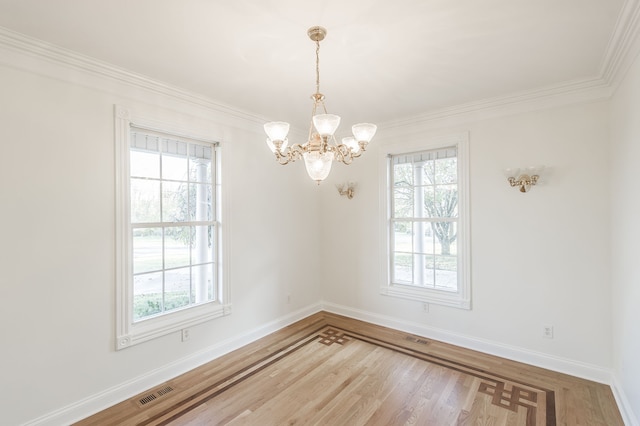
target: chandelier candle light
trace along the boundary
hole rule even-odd
[[[327,32],[324,28],[316,26],[309,29],[307,33],[310,39],[316,43],[316,93],[310,96],[313,101],[312,118],[307,142],[303,144],[295,144],[288,147],[287,135],[290,127],[289,123],[283,122],[271,122],[263,125],[268,137],[267,144],[274,154],[279,164],[284,165],[304,157],[307,172],[311,178],[319,183],[327,177],[330,172],[333,161],[339,161],[347,165],[351,163],[365,151],[368,144],[375,134],[378,126],[368,123],[356,124],[352,126],[353,136],[343,138],[341,143],[337,143],[334,135],[340,123],[340,116],[328,114],[324,101],[324,95],[319,92],[319,55],[320,43],[325,37]]]

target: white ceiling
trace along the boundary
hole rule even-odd
[[[328,110],[342,116],[345,124],[362,121],[386,122],[464,103],[598,77],[624,0],[315,0],[0,0],[0,26],[182,88],[263,118],[285,120],[300,128],[307,127],[311,106],[310,96],[315,90],[315,46],[306,35],[307,28],[318,24],[329,30],[320,50],[321,92],[325,94]]]

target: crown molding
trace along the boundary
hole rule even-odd
[[[436,127],[442,125],[453,125],[464,122],[481,120],[525,112],[551,108],[578,103],[594,101],[609,98],[612,94],[613,88],[602,78],[593,78],[567,82],[560,84],[506,95],[434,110],[404,119],[381,123],[379,127],[392,132],[408,126],[414,126]]]
[[[601,68],[600,74],[605,81],[615,89],[623,78],[640,50],[640,0],[626,0],[620,13],[607,47]]]
[[[250,127],[257,124],[261,126],[266,120],[265,118],[213,100],[206,97],[140,74],[120,68],[108,63],[5,28],[0,26],[0,48],[4,48],[21,56],[11,58],[17,59],[17,63],[13,61],[7,61],[0,55],[0,63],[5,63],[16,68],[25,69],[35,73],[73,82],[78,84],[78,78],[57,71],[54,67],[59,66],[77,71],[102,80],[98,81],[94,78],[89,81],[82,79],[90,87],[111,91],[110,83],[123,84],[129,87],[134,87],[156,95],[160,95],[195,106],[207,109],[234,119],[250,123]],[[51,67],[42,67],[42,63],[33,63],[32,58],[43,60],[52,65]]]

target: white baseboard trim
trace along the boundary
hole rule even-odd
[[[96,394],[25,423],[24,426],[55,426],[63,424],[70,424],[78,421],[158,385],[217,358],[320,311],[322,306],[318,303],[306,307],[227,340],[223,341],[183,358]]]
[[[551,370],[610,385],[612,372],[605,368],[590,364],[559,357],[497,342],[461,334],[417,323],[336,304],[329,302],[322,302],[323,310],[375,324],[419,335],[436,340],[470,349]]]
[[[617,376],[614,374],[612,378],[611,388],[615,399],[624,422],[625,426],[640,426],[640,422],[632,410],[631,404],[630,403]]]

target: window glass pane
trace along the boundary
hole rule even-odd
[[[134,321],[142,319],[148,316],[162,312],[163,308],[162,299],[163,301],[162,289],[163,285],[162,280],[162,272],[156,272],[147,274],[137,275],[133,277],[133,288],[134,300],[133,313]]]
[[[194,182],[211,183],[212,181],[211,172],[212,174],[211,165],[211,159],[193,158],[190,157],[189,162],[190,181]]]
[[[394,171],[394,185],[399,186],[413,186],[413,168],[411,163],[405,163],[403,164],[394,164],[393,173]]]
[[[435,283],[436,287],[444,290],[457,291],[457,224],[454,222],[434,222],[434,228],[436,237],[435,242],[436,251],[435,262],[435,273],[436,279]]]
[[[191,227],[166,227],[164,234],[164,269],[188,266],[190,262]]]
[[[450,251],[450,255],[458,256],[458,247],[457,240],[458,242],[457,235],[457,231],[455,231],[455,229],[457,226],[457,224],[455,223],[451,224],[454,226],[454,230],[456,237],[453,241],[450,242],[450,248],[449,246]]]
[[[188,202],[189,198],[188,193],[188,184],[175,182],[163,182],[162,187],[162,222],[179,222],[188,220],[189,208]]]
[[[427,218],[436,217],[438,213],[436,208],[435,197],[435,188],[432,186],[426,186],[421,189],[423,197],[422,201],[421,199],[423,210],[421,217]]]
[[[435,161],[435,184],[451,184],[457,182],[457,158],[453,157],[453,158],[440,159]]]
[[[165,311],[168,311],[189,305],[190,301],[191,286],[190,267],[175,270],[165,271]]]
[[[413,217],[414,201],[414,188],[406,186],[399,186],[394,189],[393,197],[394,197],[393,203],[394,207],[394,217],[399,218],[404,218]]]
[[[404,252],[408,253],[412,252],[413,244],[413,231],[411,222],[394,222],[394,245],[393,250],[396,252]]]
[[[195,221],[209,221],[213,220],[212,191],[212,185],[208,184],[190,184],[190,220]]]
[[[154,223],[160,221],[160,182],[143,179],[139,179],[131,178],[130,195],[131,217],[131,223]]]
[[[433,228],[432,223],[428,222],[424,222],[422,227],[421,232],[422,239],[420,248],[419,253],[430,254],[435,254],[435,240]]]
[[[422,257],[424,262],[422,266],[423,270],[421,280],[418,284],[423,286],[433,288],[435,283],[434,259],[434,255],[426,255]]]
[[[156,271],[162,270],[163,266],[162,259],[162,228],[143,228],[143,229],[133,229],[133,273],[137,274],[145,272]]]
[[[413,222],[413,244],[412,251],[415,253],[425,253],[424,240],[425,229],[430,225],[425,222]]]
[[[433,204],[431,207],[433,210],[434,216],[439,217],[457,217],[458,213],[458,196],[457,185],[451,184],[453,185],[443,185],[435,187],[435,196]]]
[[[213,245],[213,235],[214,231],[213,226],[196,226],[191,228],[192,230],[192,264],[210,263],[213,259],[212,255]]]
[[[187,158],[185,157],[162,154],[162,179],[172,180],[187,181]]]
[[[457,230],[454,222],[433,222],[433,229],[435,237],[435,248],[437,254],[448,255],[452,254],[451,251],[451,244],[456,241],[457,235]]]
[[[435,184],[435,176],[434,161],[427,161],[423,163],[417,164],[417,166],[422,168],[422,185],[431,185]]]
[[[456,256],[435,256],[435,286],[438,288],[453,291],[457,291],[457,260]]]
[[[215,300],[214,287],[214,276],[213,272],[214,268],[214,264],[211,263],[192,267],[192,284],[193,289],[191,299],[192,303],[200,303]]]
[[[160,156],[158,152],[141,151],[133,150],[130,153],[130,173],[132,177],[160,178]]]
[[[392,255],[393,259],[393,279],[395,283],[409,284],[413,284],[413,255],[409,253],[398,253],[394,252]]]

